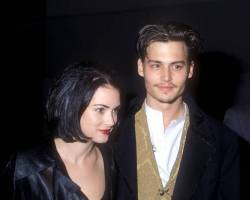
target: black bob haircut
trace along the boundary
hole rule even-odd
[[[81,116],[89,104],[94,94],[99,87],[107,85],[110,85],[116,89],[120,92],[121,90],[120,85],[114,72],[106,67],[97,64],[89,63],[77,63],[69,66],[65,69],[60,77],[55,81],[54,85],[50,89],[46,105],[47,123],[49,131],[56,137],[62,138],[66,142],[75,142],[73,141],[87,142],[89,138],[85,136],[80,127],[80,120]],[[119,121],[119,112],[118,114],[118,123]]]
[[[159,25],[147,25],[145,26],[140,30],[138,35],[136,47],[138,56],[143,62],[147,54],[147,47],[153,42],[163,42],[176,41],[180,41],[185,43],[188,49],[188,58],[189,62],[196,59],[197,56],[201,48],[201,41],[200,34],[197,32],[190,26],[180,22],[167,22],[167,23]]]

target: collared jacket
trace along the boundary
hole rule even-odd
[[[204,113],[195,105],[193,101],[187,100],[186,102],[189,108],[190,120],[190,125],[188,129],[187,135],[182,158],[180,165],[172,198],[172,200],[240,200],[239,159],[238,136],[221,124]],[[119,136],[117,139],[115,149],[115,159],[120,170],[120,176],[118,185],[117,183],[118,199],[121,200],[137,200],[137,181],[136,158],[135,124],[134,114],[130,114],[123,122],[120,129]]]
[[[4,172],[1,176],[1,182],[0,186],[1,196],[5,195],[5,199],[26,200],[87,200],[87,197],[81,192],[80,187],[71,180],[62,161],[55,148],[54,142],[50,140],[26,152],[19,153],[8,163]],[[102,199],[109,200],[115,199],[116,171],[112,157],[112,153],[111,149],[104,145],[100,145],[98,146],[101,151],[103,157],[105,170],[105,180],[106,186],[104,195]]]

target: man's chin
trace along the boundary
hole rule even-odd
[[[172,104],[176,102],[180,97],[181,96],[167,96],[169,97],[164,96],[166,97],[161,97],[157,98],[158,101],[162,103]]]

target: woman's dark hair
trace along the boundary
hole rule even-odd
[[[199,33],[194,31],[190,26],[182,23],[176,22],[168,22],[168,23],[161,25],[147,25],[142,28],[139,32],[138,38],[137,41],[137,45],[136,45],[138,57],[144,60],[146,56],[147,52],[147,47],[153,42],[163,42],[176,41],[180,41],[184,42],[187,46],[188,50],[188,60],[190,61],[195,59],[200,49],[200,45],[201,41]]]
[[[65,69],[60,77],[56,80],[54,84],[51,88],[49,94],[46,105],[48,129],[57,137],[62,138],[64,141],[69,142],[77,141],[86,142],[89,138],[85,136],[81,129],[80,124],[80,120],[81,116],[89,104],[94,94],[98,88],[107,84],[111,85],[115,88],[120,92],[120,86],[113,71],[110,70],[106,67],[95,64],[83,63],[77,63],[69,66]],[[118,119],[119,121],[119,114]]]

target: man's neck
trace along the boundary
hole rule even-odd
[[[167,128],[172,120],[174,120],[180,116],[184,114],[185,110],[184,105],[182,98],[180,98],[175,101],[176,102],[170,103],[166,103],[158,102],[154,104],[151,104],[146,98],[146,102],[148,106],[152,108],[161,112],[162,112],[163,116],[164,126],[164,128]]]

